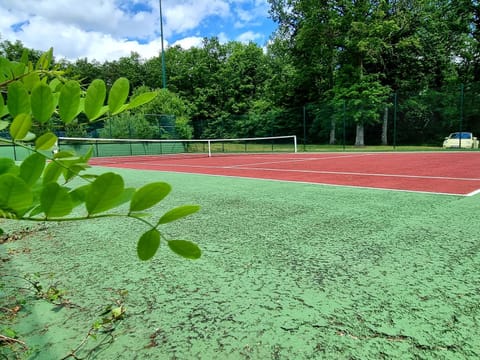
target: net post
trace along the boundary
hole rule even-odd
[[[96,156],[98,157],[100,156],[99,149],[99,145],[97,144],[99,144],[97,140],[95,140],[95,142]]]
[[[294,153],[297,153],[297,139],[296,135],[293,136],[294,140]]]
[[[207,141],[208,147],[208,157],[211,157],[212,156],[211,151],[211,141],[209,140]]]

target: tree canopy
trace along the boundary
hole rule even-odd
[[[450,132],[462,129],[479,133],[477,90],[480,86],[479,4],[473,1],[461,0],[451,1],[411,0],[379,1],[367,0],[353,1],[269,0],[271,17],[278,23],[278,29],[264,49],[253,43],[228,42],[222,44],[218,38],[205,38],[201,47],[186,49],[175,46],[165,49],[168,92],[159,92],[159,96],[143,113],[175,116],[180,126],[177,136],[198,138],[217,137],[235,137],[295,134],[307,142],[334,143],[345,135],[348,143],[359,145],[385,143],[393,136],[392,121],[396,120],[397,142],[404,144],[441,143],[441,139]],[[133,53],[128,57],[102,63],[79,59],[74,62],[60,61],[57,65],[85,84],[101,77],[109,88],[119,76],[130,78],[132,94],[144,88],[162,89],[161,58],[141,59],[138,54]],[[0,54],[12,60],[18,60],[23,48],[21,43],[4,41],[0,46]],[[38,57],[41,52],[33,51],[31,57]],[[149,119],[150,125],[159,127]]]

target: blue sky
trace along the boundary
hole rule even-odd
[[[99,61],[114,60],[122,56],[129,56],[132,51],[139,53],[141,57],[147,59],[158,55],[161,48],[160,39],[159,0],[0,0],[0,41],[8,40],[13,41],[20,40],[26,47],[44,51],[53,46],[55,57],[71,60],[82,58]],[[264,47],[277,26],[268,17],[269,6],[267,0],[162,0],[163,24],[165,46],[179,45],[185,48],[200,46],[203,38],[217,36],[221,42],[234,41],[248,42],[252,41]]]

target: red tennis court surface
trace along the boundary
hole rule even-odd
[[[182,158],[178,156],[146,156],[103,158],[93,158],[91,164],[111,167],[228,176],[348,186],[459,195],[473,195],[480,192],[480,152],[432,152],[430,153],[316,153],[260,154],[223,155],[210,157],[187,156]]]

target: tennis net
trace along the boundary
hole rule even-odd
[[[295,135],[289,136],[264,137],[252,138],[224,139],[198,139],[194,140],[180,139],[119,139],[97,138],[63,137],[59,137],[58,142],[58,150],[63,151],[73,150],[78,154],[84,154],[92,148],[94,157],[140,156],[158,156],[162,155],[171,156],[177,155],[184,156],[188,155],[195,156],[212,156],[224,154],[245,153],[282,152],[297,152],[297,140]]]

